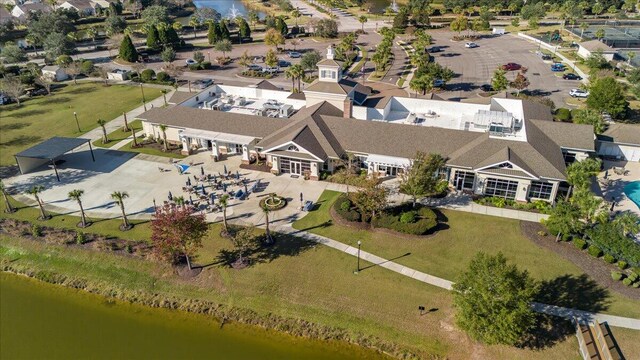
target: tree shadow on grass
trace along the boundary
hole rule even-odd
[[[76,87],[71,90],[67,91],[65,91],[65,94],[84,94],[94,92],[98,89],[94,86],[90,87],[82,86],[84,87]]]
[[[30,145],[41,140],[42,138],[38,136],[19,135],[21,136],[19,136],[14,138],[3,142],[0,142],[0,147],[19,146],[23,146]]]
[[[24,122],[23,122],[19,122],[15,123],[12,123],[0,124],[0,131],[4,131],[17,130],[27,127],[32,124]]]
[[[47,98],[41,101],[40,101],[38,105],[46,105],[54,103],[57,104],[68,102],[72,99],[69,97],[61,96],[55,97],[57,96],[51,96]]]
[[[271,245],[264,245],[262,241],[264,238],[264,234],[259,235],[254,238],[254,245],[250,247],[244,256],[247,260],[247,267],[253,266],[262,263],[269,263],[281,257],[288,257],[297,256],[317,245],[315,241],[289,235],[272,232],[272,236],[276,241]],[[234,262],[239,258],[239,252],[235,249],[223,249],[212,264],[221,265],[231,267]]]
[[[21,111],[12,113],[8,115],[8,117],[15,118],[21,118],[33,116],[37,115],[41,115],[47,113],[47,111],[43,109],[29,109]]]
[[[607,310],[610,304],[609,292],[595,281],[584,274],[578,276],[566,274],[553,279],[541,282],[539,291],[536,297],[536,302],[592,312],[601,312]],[[539,350],[553,346],[558,343],[575,334],[575,328],[569,320],[545,314],[536,314],[536,325],[523,340],[521,346],[527,348]]]

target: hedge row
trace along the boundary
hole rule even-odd
[[[402,212],[398,214],[389,213],[385,213],[378,217],[372,220],[373,227],[378,227],[390,229],[399,232],[414,235],[422,235],[426,234],[437,227],[437,216],[432,209],[425,207],[421,207],[416,211]]]

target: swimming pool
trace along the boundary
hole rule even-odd
[[[636,205],[640,210],[640,181],[635,181],[628,184],[624,187],[624,192],[629,199],[636,204]]]

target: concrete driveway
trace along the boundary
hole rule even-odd
[[[444,52],[434,53],[435,61],[452,69],[458,76],[448,83],[446,90],[438,94],[444,98],[457,100],[474,97],[481,91],[480,85],[490,83],[494,71],[501,65],[511,62],[517,63],[528,68],[526,75],[530,82],[528,93],[550,97],[557,106],[566,106],[565,101],[569,97],[568,93],[570,89],[579,87],[581,83],[577,81],[564,80],[550,70],[551,62],[545,62],[535,54],[537,46],[515,36],[509,35],[485,38],[476,41],[479,47],[472,49],[464,48],[464,42],[455,42],[450,40],[455,33],[448,31],[430,31],[436,45],[444,48]],[[508,80],[513,80],[518,72],[512,71],[507,74]]]

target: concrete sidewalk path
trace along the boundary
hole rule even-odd
[[[537,312],[570,319],[577,318],[588,320],[597,320],[600,322],[606,322],[611,326],[626,328],[636,330],[640,330],[640,319],[629,318],[599,313],[592,313],[586,311],[533,302],[531,305],[532,309]],[[380,266],[419,281],[448,290],[452,290],[453,282],[421,272],[362,250],[360,252],[360,258],[373,264],[372,266]],[[290,223],[279,227],[277,231],[317,242],[356,257],[359,249],[326,237],[300,230],[294,229]]]

